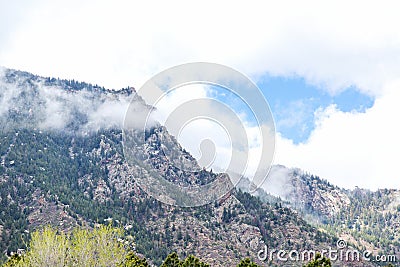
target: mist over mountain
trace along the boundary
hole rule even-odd
[[[213,266],[235,266],[242,258],[249,257],[258,264],[281,265],[279,261],[262,262],[256,255],[266,244],[271,249],[300,250],[312,249],[319,250],[335,247],[339,238],[346,239],[350,245],[361,250],[370,249],[377,254],[395,254],[400,258],[400,191],[387,189],[374,192],[362,189],[344,190],[315,175],[282,166],[273,166],[267,182],[252,195],[244,191],[250,187],[249,180],[241,180],[240,189],[232,190],[219,200],[197,208],[182,208],[161,203],[150,196],[137,183],[139,177],[162,177],[170,182],[183,186],[207,184],[222,175],[202,169],[192,172],[179,170],[162,152],[161,139],[173,153],[175,162],[189,162],[198,167],[196,160],[169,134],[167,129],[155,123],[147,133],[145,142],[132,147],[141,156],[142,162],[135,165],[128,164],[123,152],[122,142],[123,138],[122,130],[125,113],[132,100],[138,120],[142,119],[148,108],[132,87],[117,91],[109,90],[99,86],[75,81],[41,77],[25,72],[1,68],[0,75],[0,245],[2,261],[13,251],[22,248],[31,231],[44,225],[51,224],[63,231],[69,231],[76,226],[94,227],[98,223],[112,222],[123,226],[128,234],[134,237],[137,253],[146,257],[153,264],[158,265],[170,252],[175,251],[182,257],[193,254]],[[364,262],[345,263],[351,266],[375,266],[375,262]],[[160,198],[168,197],[167,189],[162,189]],[[302,266],[302,262],[293,262],[293,266]],[[343,266],[344,262],[339,262],[334,266]]]
[[[4,130],[20,127],[33,129],[65,131],[68,132],[73,131],[83,133],[97,131],[101,129],[122,128],[124,117],[128,106],[131,100],[137,97],[135,90],[129,87],[118,91],[108,90],[103,87],[70,80],[66,80],[51,78],[44,78],[25,72],[0,68],[0,111],[1,125]],[[137,101],[138,109],[137,116],[141,117],[139,109],[145,109],[145,104],[139,100]]]
[[[308,222],[321,228],[330,233],[350,242],[356,247],[388,255],[400,255],[400,189],[382,189],[375,191],[359,188],[352,190],[344,189],[334,185],[316,175],[310,174],[296,168],[289,168],[279,165],[272,167],[269,177],[261,190],[256,193],[260,198],[269,201],[275,199],[282,200],[284,205],[298,211]]]

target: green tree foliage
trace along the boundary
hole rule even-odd
[[[181,266],[181,262],[176,252],[172,252],[174,253],[169,254],[165,260],[162,264],[161,267],[179,267]]]
[[[192,255],[189,255],[182,264],[181,266],[184,267],[209,267],[210,265],[200,261],[200,260]]]
[[[238,265],[237,267],[260,267],[260,266],[253,262],[248,258],[242,260],[241,261]]]
[[[20,266],[18,265],[22,259],[22,257],[18,254],[13,254],[8,260],[2,267],[7,267]]]
[[[70,234],[66,234],[58,231],[50,227],[46,227],[42,230],[33,233],[26,253],[22,256],[13,255],[2,267],[37,267],[50,266],[54,267],[75,266],[86,267],[99,266],[144,267],[148,266],[146,260],[141,259],[132,252],[129,251],[129,247],[122,240],[123,230],[119,228],[114,228],[110,226],[101,226],[92,230],[86,229],[76,229]]]
[[[149,267],[149,265],[145,259],[138,257],[135,253],[131,252],[130,251],[126,257],[125,262],[118,267]]]
[[[27,242],[29,237],[25,230],[29,230],[38,226],[36,221],[30,224],[27,217],[34,211],[29,208],[35,202],[33,197],[38,189],[46,200],[64,208],[68,215],[77,220],[81,217],[90,222],[102,221],[110,217],[122,223],[129,223],[133,227],[128,231],[136,237],[136,251],[150,259],[159,266],[169,253],[166,242],[158,243],[155,249],[155,245],[160,239],[159,233],[146,230],[145,223],[155,214],[163,212],[160,203],[152,199],[143,198],[137,202],[128,197],[122,200],[118,191],[113,184],[107,184],[111,191],[108,199],[104,203],[94,199],[94,190],[99,180],[108,182],[108,167],[107,162],[117,155],[122,156],[122,132],[118,130],[106,130],[86,136],[67,134],[56,132],[43,132],[36,130],[21,129],[4,132],[0,131],[0,155],[5,157],[5,165],[0,168],[0,223],[2,227],[0,234],[0,264],[6,260],[5,253],[9,254],[25,247],[23,240]],[[108,150],[101,149],[100,144],[102,140],[111,146]],[[58,220],[51,217],[46,223],[54,225],[58,224]],[[41,207],[43,214],[47,210]],[[99,156],[96,151],[101,151]],[[70,153],[74,155],[72,159]]]
[[[393,254],[398,255],[398,248],[400,245],[398,226],[400,219],[399,213],[400,209],[392,203],[396,203],[397,195],[396,190],[388,189],[380,189],[375,192],[368,190],[358,188],[347,193],[350,201],[348,205],[344,206],[338,213],[331,217],[327,217],[321,226],[333,235],[346,233],[354,237],[355,240],[363,240],[373,245],[381,250],[382,254],[391,255]],[[361,246],[359,249],[363,249]]]
[[[320,253],[317,253],[314,259],[308,263],[305,267],[332,267],[330,259],[323,257],[322,256]]]
[[[174,253],[169,254],[161,266],[162,267],[209,267],[209,265],[203,262],[202,262],[197,258],[192,255],[190,255],[184,260],[183,261],[179,259],[179,257],[176,252],[172,252]]]

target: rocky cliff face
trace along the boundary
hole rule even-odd
[[[263,186],[264,190],[273,195],[278,196],[284,200],[289,202],[291,207],[304,212],[330,217],[335,215],[341,210],[349,206],[350,200],[347,191],[331,184],[315,175],[308,174],[299,169],[290,169],[284,166],[278,165],[272,167],[267,181]]]
[[[400,218],[400,209],[399,200],[400,190],[392,189],[382,189],[374,192],[369,190],[357,188],[353,190],[346,190],[333,185],[317,176],[308,174],[296,169],[290,169],[283,166],[273,166],[269,178],[264,186],[264,192],[259,193],[262,197],[267,192],[284,200],[286,205],[300,212],[307,221],[316,226],[347,241],[361,251],[369,250],[375,254],[393,255],[400,259],[400,232],[398,227]]]
[[[266,202],[239,190],[233,190],[218,201],[196,208],[181,208],[161,203],[148,195],[137,182],[144,177],[151,179],[159,176],[171,183],[182,186],[202,186],[226,176],[201,169],[191,155],[183,149],[165,128],[156,125],[147,131],[145,141],[131,146],[132,151],[142,160],[136,164],[128,164],[122,147],[123,136],[121,127],[124,114],[119,112],[125,109],[130,100],[135,99],[138,105],[147,108],[131,88],[118,92],[110,91],[100,87],[77,82],[38,77],[27,73],[8,70],[3,70],[0,85],[0,101],[5,105],[0,108],[1,129],[0,134],[0,214],[1,250],[5,253],[15,250],[21,246],[20,238],[27,238],[28,231],[49,223],[55,225],[66,231],[77,225],[92,227],[97,223],[113,223],[124,226],[128,234],[135,237],[136,249],[156,264],[173,250],[184,256],[194,254],[215,266],[231,266],[239,262],[240,258],[249,257],[261,264],[257,257],[257,252],[266,245],[271,249],[299,250],[310,249],[321,250],[335,245],[337,235],[333,232],[310,225],[299,215],[308,212],[328,219],[335,218],[350,207],[355,196],[316,177],[278,166],[272,170],[284,175],[284,179],[270,180],[271,193],[280,195],[282,199],[269,195],[263,198]],[[167,200],[170,193],[161,188],[159,198]],[[398,211],[395,201],[384,206],[394,212]]]

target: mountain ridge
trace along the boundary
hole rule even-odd
[[[286,201],[286,205],[298,211],[305,218],[314,225],[323,229],[328,232],[346,240],[360,250],[370,250],[378,254],[384,254],[400,256],[400,232],[398,226],[400,226],[400,189],[381,189],[374,191],[363,189],[357,187],[353,190],[345,189],[333,185],[317,176],[305,173],[295,168],[290,169],[283,166],[274,166],[270,175],[271,177],[265,186],[268,187],[268,183],[274,184],[276,188],[272,188],[271,192]],[[287,173],[283,176],[279,175],[279,171]],[[278,176],[274,177],[274,172],[278,172]],[[284,191],[279,189],[284,187]],[[285,178],[279,181],[283,177]]]
[[[0,99],[5,102],[5,98],[18,104],[14,107],[9,105],[0,112],[2,127],[0,138],[0,153],[2,161],[0,168],[0,194],[1,208],[0,215],[1,248],[4,253],[14,251],[21,246],[19,240],[29,232],[44,224],[53,224],[66,231],[77,225],[92,227],[97,223],[106,222],[109,218],[129,228],[128,233],[136,237],[137,251],[157,264],[172,250],[176,250],[182,256],[193,253],[214,266],[235,265],[242,257],[249,257],[260,264],[265,264],[257,258],[257,253],[265,244],[276,249],[321,249],[334,246],[339,237],[333,230],[318,223],[311,225],[302,217],[321,218],[334,225],[338,222],[332,218],[347,206],[349,195],[315,177],[303,176],[299,173],[288,178],[283,185],[293,184],[293,188],[281,199],[267,195],[256,197],[240,190],[235,190],[219,201],[197,208],[180,208],[163,204],[148,196],[137,183],[135,179],[138,175],[151,175],[151,171],[142,166],[130,166],[125,160],[122,145],[122,112],[136,95],[134,89],[110,92],[105,89],[85,91],[84,83],[74,82],[62,82],[48,78],[48,84],[32,82],[28,73],[14,71],[12,80],[5,81],[1,76]],[[159,140],[170,140],[170,146],[178,157],[193,159],[165,129],[157,125],[147,137],[146,142],[137,148],[143,154],[143,158],[157,173],[173,182],[184,184],[207,183],[217,176],[203,169],[192,176],[176,171],[166,157],[161,156]],[[42,123],[54,105],[61,115],[69,114],[67,120],[54,128]],[[99,116],[107,108],[115,108],[119,111],[118,116]],[[77,100],[94,105],[89,108],[72,104]],[[50,89],[58,94],[56,98],[40,92]],[[7,98],[7,89],[18,94]],[[137,97],[139,106],[145,104]],[[38,105],[30,113],[33,104]],[[275,260],[268,264],[280,264]],[[324,201],[332,196],[331,202]]]

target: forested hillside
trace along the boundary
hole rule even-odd
[[[272,249],[299,250],[311,249],[320,250],[335,246],[339,236],[334,231],[343,225],[355,229],[366,229],[359,233],[373,244],[384,237],[390,240],[391,233],[397,233],[389,243],[379,243],[386,246],[398,246],[396,218],[397,206],[391,206],[391,201],[369,193],[343,192],[339,189],[315,178],[304,176],[304,181],[309,191],[302,196],[321,196],[316,187],[321,186],[327,192],[335,192],[341,196],[338,207],[315,197],[307,200],[304,207],[297,211],[292,199],[281,200],[267,194],[257,197],[237,189],[226,194],[224,198],[199,208],[183,208],[164,204],[147,195],[138,185],[134,178],[143,175],[160,175],[170,181],[179,184],[203,184],[214,180],[220,175],[204,170],[193,172],[178,172],[160,151],[160,140],[167,140],[169,148],[175,153],[177,159],[184,157],[196,165],[194,158],[178,144],[165,128],[156,125],[146,133],[146,143],[133,147],[147,165],[128,165],[123,153],[121,124],[127,104],[132,100],[145,108],[145,105],[132,88],[116,91],[107,90],[101,87],[73,81],[39,77],[28,73],[4,69],[0,81],[0,124],[0,130],[0,249],[2,262],[13,252],[28,245],[32,232],[46,225],[50,225],[66,233],[79,226],[90,229],[109,223],[124,228],[124,235],[132,237],[135,245],[133,251],[151,263],[160,266],[172,251],[182,260],[192,255],[212,266],[235,266],[246,257],[259,264],[266,264],[257,258],[257,252],[266,245]],[[363,205],[376,205],[390,208],[393,212],[384,214],[390,223],[384,233],[367,232],[366,223],[382,226],[384,222],[379,212],[368,217]],[[323,216],[325,225],[331,225],[333,230],[310,224],[302,216],[310,215],[309,211]],[[353,226],[348,222],[356,219]],[[146,166],[152,166],[151,172]],[[271,264],[280,264],[275,260]]]
[[[271,192],[283,199],[285,205],[292,208],[300,212],[302,216],[314,225],[320,227],[329,233],[348,241],[348,243],[362,251],[368,250],[381,255],[395,255],[400,259],[400,190],[392,189],[383,189],[374,191],[357,188],[353,190],[346,190],[333,185],[318,176],[306,173],[298,169],[289,169],[283,166],[273,166],[271,173],[271,177],[268,181],[271,185]],[[265,195],[265,192],[259,195]]]

